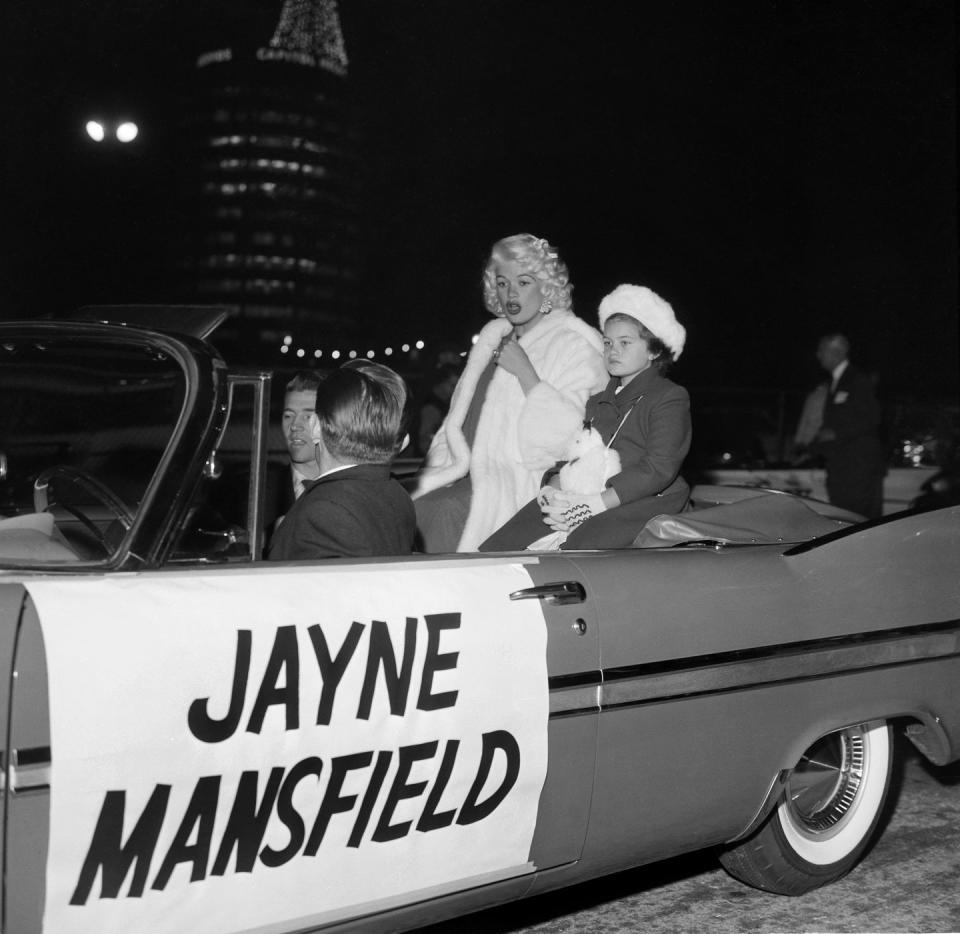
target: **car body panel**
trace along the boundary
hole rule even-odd
[[[796,681],[702,694],[604,711],[601,717],[595,803],[583,859],[595,875],[740,838],[755,824],[782,769],[790,768],[815,739],[837,729],[878,718],[911,717],[932,710],[948,711],[954,703],[950,696],[960,674],[960,627],[951,635],[950,659]]]
[[[23,588],[17,585],[0,586],[0,829],[5,827],[13,768],[10,752],[12,748],[8,733],[11,696],[15,685],[13,677],[16,647],[24,595]],[[5,866],[6,848],[0,838],[0,930],[4,930],[2,917],[4,881],[6,877]]]
[[[575,556],[598,603],[598,612],[605,625],[600,655],[604,668],[848,635],[916,623],[936,623],[956,618],[958,595],[956,536],[952,522],[960,522],[960,509],[944,510],[935,523],[929,514],[908,515],[823,539],[810,548],[779,546],[700,548],[694,556],[681,549],[654,550],[642,556],[644,575],[642,592],[625,595],[621,585],[622,553]],[[925,583],[930,576],[944,584],[932,589]],[[636,641],[637,630],[643,633],[642,644]],[[655,621],[646,618],[655,609]]]
[[[48,879],[62,886],[64,867],[55,856],[66,826],[54,800],[76,790],[56,782],[82,759],[112,788],[109,754],[115,702],[150,714],[168,700],[163,683],[177,684],[173,669],[223,665],[181,639],[185,619],[205,638],[218,631],[238,640],[238,627],[223,607],[248,592],[247,608],[293,627],[298,640],[327,603],[360,608],[402,595],[415,619],[436,602],[457,607],[472,592],[491,623],[490,697],[540,706],[544,741],[542,785],[522,817],[529,825],[529,845],[519,860],[478,875],[369,896],[335,910],[293,895],[267,926],[225,915],[207,876],[184,888],[213,930],[378,931],[406,929],[691,850],[734,842],[755,830],[779,800],[784,777],[814,740],[836,730],[877,719],[902,720],[913,743],[938,764],[960,758],[960,507],[898,516],[847,528],[850,519],[825,509],[808,534],[754,535],[755,521],[740,523],[738,540],[769,544],[723,544],[724,539],[606,552],[443,556],[278,563],[262,562],[270,374],[230,372],[209,343],[151,328],[155,310],[127,313],[127,325],[42,323],[0,327],[0,335],[23,335],[39,361],[45,347],[122,348],[134,366],[142,359],[144,380],[180,379],[184,393],[176,416],[139,434],[123,423],[69,435],[52,425],[15,450],[12,481],[21,482],[58,460],[93,471],[113,444],[148,443],[156,462],[131,508],[131,527],[108,538],[105,554],[71,562],[0,558],[0,704],[5,784],[0,802],[4,865],[0,929],[25,934],[43,931]],[[103,635],[153,605],[167,608],[145,641],[180,655],[119,656]],[[543,675],[533,694],[506,676],[523,633],[497,628],[510,619],[536,619]],[[67,680],[78,693],[85,679],[109,700],[80,724],[61,693]],[[22,490],[0,477],[0,517],[31,513]],[[177,928],[177,910],[148,911],[137,930]],[[143,731],[144,762],[155,761],[169,734]],[[75,595],[76,621],[66,609],[42,609],[51,593]],[[79,367],[78,394],[96,393],[97,366]],[[78,644],[76,668],[65,676],[64,633]],[[99,899],[101,909],[131,901],[125,876],[115,899]],[[247,878],[253,892],[265,883],[264,864],[256,862]],[[121,398],[129,389],[122,379],[104,385],[104,398]],[[132,732],[120,758],[135,766],[139,740]],[[54,509],[56,530],[68,529],[76,517]],[[88,637],[104,648],[95,658],[85,657],[82,642]],[[386,749],[393,734],[384,726],[373,748]],[[111,517],[90,509],[87,520],[108,527]],[[510,594],[496,590],[513,573],[520,582]],[[154,686],[155,704],[140,698],[141,686]],[[405,842],[396,849],[398,865],[413,851]],[[63,365],[55,374],[69,386],[73,370]],[[302,757],[313,748],[306,742],[287,751]],[[68,723],[69,743],[50,739]],[[215,694],[213,676],[195,690]],[[463,581],[489,581],[475,592]]]
[[[596,596],[601,624],[602,685],[596,799],[584,861],[599,860],[601,873],[629,858],[642,861],[740,836],[747,828],[743,817],[762,801],[779,771],[790,767],[813,740],[830,731],[880,716],[925,716],[932,695],[940,713],[950,708],[948,687],[960,672],[960,587],[948,585],[925,594],[927,575],[956,582],[960,559],[954,522],[960,522],[960,509],[945,522],[933,523],[922,514],[876,525],[791,554],[783,545],[658,552],[645,557],[643,582],[624,600],[622,559],[607,555],[574,555]],[[624,799],[624,792],[644,795],[642,808]],[[957,735],[951,735],[951,758],[958,754]],[[689,839],[681,840],[677,827],[687,825]],[[916,677],[924,677],[924,690],[916,690]]]
[[[10,703],[10,731],[7,749],[10,753],[11,767],[9,773],[6,822],[6,851],[8,855],[4,883],[4,930],[20,931],[36,930],[38,900],[43,897],[46,868],[47,833],[49,819],[49,781],[50,741],[45,651],[35,609],[28,599],[24,599],[15,655],[15,671]],[[0,585],[6,604],[9,593],[24,592],[20,585]]]

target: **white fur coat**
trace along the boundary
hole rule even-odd
[[[501,341],[512,330],[509,321],[500,318],[490,322],[482,329],[453,395],[449,413],[434,438],[421,473],[415,498],[471,474],[472,497],[466,525],[457,550],[471,551],[537,494],[542,472],[560,460],[582,423],[587,398],[604,387],[608,378],[602,359],[602,340],[598,332],[570,312],[552,312],[521,337],[519,341],[541,380],[525,397],[516,377],[498,367],[490,383],[471,450],[463,434],[462,426],[481,375]]]

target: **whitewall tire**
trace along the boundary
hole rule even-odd
[[[886,721],[872,721],[831,733],[811,745],[786,779],[780,803],[755,835],[721,854],[721,862],[732,875],[753,886],[782,894],[799,894],[838,879],[853,867],[869,844],[879,824],[889,786],[892,760],[891,730]]]

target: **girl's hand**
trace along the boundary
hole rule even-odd
[[[553,498],[552,503],[542,508],[544,520],[554,531],[562,531],[569,532],[576,528],[588,519],[600,514],[608,508],[601,493],[585,495],[558,491]]]
[[[548,485],[541,488],[537,497],[537,501],[541,508],[553,505],[556,494],[559,492],[557,488],[550,485]]]

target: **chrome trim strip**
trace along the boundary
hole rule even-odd
[[[633,676],[620,674],[616,679],[605,681],[601,689],[601,705],[604,710],[764,686],[781,682],[813,679],[866,670],[895,666],[960,655],[960,628],[952,632],[929,633],[923,636],[912,635],[869,644],[824,646],[813,650],[686,668],[677,671],[644,673],[640,665]]]
[[[782,794],[791,773],[792,769],[784,769],[779,771],[773,780],[760,806],[751,820],[740,832],[726,841],[727,845],[731,844],[748,837],[761,826],[778,802]]]
[[[50,747],[35,747],[11,750],[9,766],[3,767],[2,755],[0,757],[0,793],[9,789],[10,795],[21,795],[49,790],[52,761]]]
[[[952,619],[941,622],[829,637],[774,644],[687,657],[674,657],[659,661],[623,667],[609,667],[603,670],[602,677],[604,681],[633,678],[641,674],[680,672],[728,663],[806,654],[822,649],[841,649],[852,646],[864,646],[890,642],[907,638],[914,639],[930,634],[948,633],[960,636],[960,619]]]
[[[551,676],[548,680],[549,688],[551,692],[560,689],[565,689],[573,687],[590,686],[595,686],[600,684],[603,680],[602,673],[598,670],[591,670],[587,671]]]
[[[759,687],[780,682],[815,679],[875,668],[891,667],[960,655],[960,619],[937,623],[768,646],[623,667],[567,673],[549,678],[550,719],[589,714],[622,707]]]
[[[549,695],[549,718],[554,719],[560,717],[589,713],[596,714],[600,709],[600,684],[562,689],[551,688]]]

